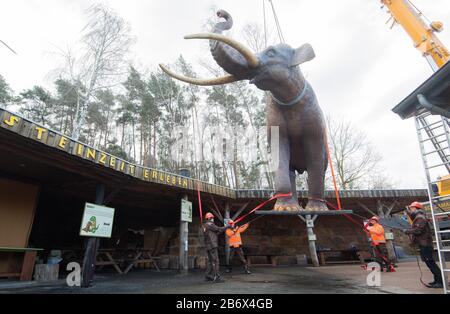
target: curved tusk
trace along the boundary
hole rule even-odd
[[[242,44],[235,40],[223,35],[214,33],[202,33],[198,34],[188,35],[183,38],[188,39],[206,39],[219,41],[224,43],[232,47],[244,56],[248,63],[251,68],[255,68],[259,65],[259,61],[255,54],[249,49]]]
[[[181,81],[187,83],[200,86],[213,86],[222,85],[235,82],[239,80],[238,79],[232,75],[229,75],[221,77],[210,79],[203,79],[191,78],[180,75],[173,72],[168,69],[168,68],[161,64],[159,64],[160,68],[169,76]]]

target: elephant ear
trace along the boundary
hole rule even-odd
[[[291,67],[294,67],[306,62],[310,61],[315,58],[315,53],[311,45],[307,43],[300,47],[295,50],[291,62]]]

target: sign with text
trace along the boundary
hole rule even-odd
[[[188,222],[192,223],[192,203],[186,200],[182,199],[181,204],[181,221]]]
[[[75,158],[80,158],[98,165],[135,178],[148,182],[190,190],[199,191],[231,198],[237,197],[235,191],[227,187],[220,186],[188,178],[180,175],[142,166],[122,159],[73,139],[63,134],[31,121],[21,116],[8,111],[0,107],[0,133],[4,130],[10,131],[9,135],[13,136],[14,133],[66,153]]]
[[[111,238],[115,209],[99,205],[88,203],[86,203],[82,220],[80,231],[80,236],[91,237]]]

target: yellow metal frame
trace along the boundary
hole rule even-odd
[[[435,32],[442,30],[442,23],[438,22],[433,22],[432,25],[427,25],[423,19],[421,14],[414,8],[408,0],[381,0],[382,3],[389,9],[390,13],[396,22],[400,24],[412,39],[416,48],[431,62],[433,67],[437,70],[446,64],[450,59],[450,53],[436,35]]]
[[[441,179],[437,184],[438,188],[438,192],[440,196],[443,196],[450,195],[450,175],[446,175],[445,177],[444,175]]]

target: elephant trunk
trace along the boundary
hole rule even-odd
[[[186,77],[175,73],[171,71],[164,65],[160,64],[161,69],[168,75],[183,82],[201,86],[209,86],[226,84],[250,78],[252,70],[259,66],[259,61],[256,55],[245,46],[238,42],[221,34],[223,31],[231,29],[233,25],[233,21],[231,16],[225,11],[221,10],[216,14],[220,17],[225,19],[225,22],[221,22],[216,24],[212,33],[188,35],[183,38],[188,39],[206,39],[210,40],[210,50],[216,62],[229,74],[218,78],[210,79],[202,79]]]
[[[219,66],[227,72],[233,75],[238,79],[243,79],[247,78],[250,68],[249,66],[248,59],[252,57],[251,52],[247,52],[247,56],[243,55],[242,52],[234,48],[228,43],[221,41],[210,39],[210,50],[213,57]],[[233,20],[230,14],[223,10],[217,11],[217,16],[225,19],[225,22],[220,22],[216,24],[213,30],[213,33],[221,35],[223,31],[231,29],[233,25]],[[240,44],[234,42],[233,46],[239,48]],[[253,54],[253,59],[257,59],[256,58]],[[250,66],[254,67],[255,63]],[[253,63],[257,62],[253,60]]]

